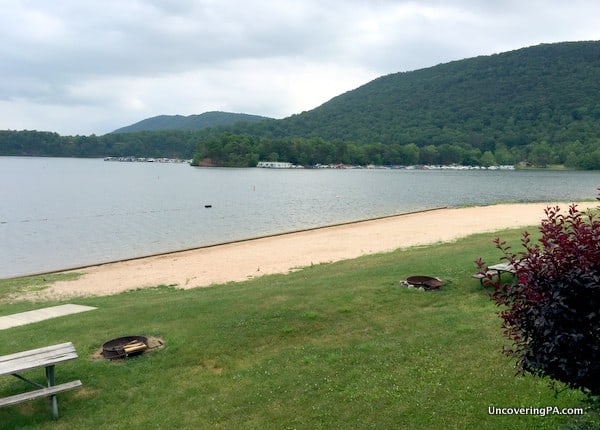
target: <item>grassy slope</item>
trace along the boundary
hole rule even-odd
[[[180,291],[164,287],[99,298],[79,299],[71,302],[97,306],[98,310],[3,331],[0,354],[71,340],[81,356],[77,361],[57,366],[57,381],[81,378],[85,388],[59,396],[60,420],[52,423],[46,401],[38,401],[0,410],[0,429],[26,428],[55,429],[119,428],[328,429],[336,428],[479,429],[553,429],[572,418],[555,416],[488,416],[488,406],[507,407],[580,406],[581,395],[567,390],[556,399],[545,381],[530,377],[514,377],[514,364],[500,353],[505,342],[494,305],[485,297],[478,282],[471,278],[478,255],[495,262],[499,256],[491,243],[492,235],[477,235],[453,244],[424,247],[313,267],[287,275],[269,276],[246,282],[196,290]],[[106,339],[131,334],[158,336],[165,340],[165,348],[122,362],[96,360],[91,357]],[[431,274],[449,282],[440,292],[422,292],[398,287],[398,281],[414,274]],[[0,392],[4,396],[21,389],[23,383],[13,378],[0,378]],[[23,309],[23,304],[3,305],[2,314]],[[517,243],[517,232],[501,234]],[[57,304],[53,302],[34,305],[40,307]]]

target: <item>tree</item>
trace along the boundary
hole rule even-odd
[[[520,373],[528,373],[538,376],[546,376],[592,395],[600,395],[600,221],[592,214],[583,214],[573,204],[566,215],[561,214],[559,207],[546,208],[546,217],[539,228],[541,235],[538,243],[534,243],[527,232],[523,233],[522,242],[524,250],[517,254],[511,252],[506,243],[496,239],[496,246],[503,251],[508,262],[516,268],[517,281],[510,284],[503,284],[488,275],[487,284],[493,287],[492,298],[503,309],[500,313],[506,334],[513,342],[513,348],[508,350],[508,354],[517,359],[517,368]],[[484,263],[478,258],[478,264],[484,268]]]
[[[480,164],[483,166],[487,167],[492,166],[497,164],[494,156],[492,152],[490,151],[485,151],[482,155],[480,160]]]
[[[400,164],[409,165],[413,165],[418,163],[419,159],[419,149],[417,145],[413,143],[405,145],[400,148]]]
[[[357,165],[362,165],[366,164],[364,152],[363,148],[355,144],[349,144],[347,148],[348,154],[348,158],[347,163]]]
[[[459,145],[441,144],[438,149],[440,158],[440,163],[446,165],[455,164],[459,164],[462,160],[464,151]]]
[[[582,154],[579,159],[578,165],[577,167],[588,170],[600,169],[600,149],[596,149],[595,151]]]
[[[382,155],[383,151],[383,144],[379,143],[370,143],[372,144],[365,145],[363,149],[364,149],[365,158],[367,163],[378,165],[383,165],[383,159]]]
[[[330,164],[338,160],[334,160],[336,149],[332,143],[321,138],[313,138],[308,141],[314,148],[314,156],[316,160],[316,163],[326,164]]]
[[[439,154],[437,148],[433,145],[428,145],[420,149],[420,163],[430,165],[437,164],[439,159]]]
[[[515,158],[504,144],[498,143],[496,146],[494,155],[496,162],[500,165],[511,165],[515,164]]]
[[[473,148],[464,152],[462,163],[464,165],[479,165],[480,163],[480,159],[482,155],[480,150],[477,148]]]
[[[553,162],[553,157],[554,153],[550,145],[546,142],[542,142],[540,143],[536,143],[532,145],[529,155],[529,161],[536,166],[545,167],[549,164]]]

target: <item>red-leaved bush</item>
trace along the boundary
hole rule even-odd
[[[559,207],[550,207],[545,210],[546,216],[539,228],[542,238],[534,242],[526,231],[521,240],[524,250],[515,254],[501,239],[495,239],[496,247],[503,251],[506,260],[516,268],[516,279],[509,285],[494,277],[488,276],[485,284],[492,287],[491,298],[504,309],[500,312],[506,334],[513,342],[513,347],[506,352],[516,358],[519,373],[529,373],[539,376],[546,376],[592,395],[600,395],[600,223],[593,214],[586,215],[578,210],[576,205],[571,205],[567,214],[561,214]],[[485,263],[479,258],[477,263],[484,274]]]

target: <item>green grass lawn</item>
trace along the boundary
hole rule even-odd
[[[495,308],[471,274],[476,271],[473,261],[480,255],[492,264],[500,256],[491,243],[494,235],[476,235],[455,243],[416,248],[308,268],[286,275],[265,276],[250,281],[184,291],[162,286],[113,296],[70,300],[75,303],[99,307],[93,311],[0,331],[0,355],[67,341],[75,343],[80,359],[57,366],[57,382],[81,379],[85,387],[59,395],[59,421],[51,420],[47,399],[0,409],[0,428],[73,429],[214,429],[553,429],[573,425],[574,416],[489,416],[487,407],[580,407],[584,396],[568,389],[556,398],[547,381],[532,377],[515,377],[514,363],[500,352],[506,343]],[[104,361],[93,357],[105,340],[126,335],[157,336],[165,341],[164,347],[124,361]],[[417,274],[437,276],[448,282],[439,292],[425,292],[398,287],[401,279]],[[63,303],[5,303],[0,315]],[[0,397],[20,391],[25,385],[15,378],[0,378]],[[520,234],[513,230],[500,235],[517,245]],[[0,281],[0,297],[13,285],[15,280]],[[42,371],[29,374],[43,380]],[[27,280],[20,280],[19,288],[26,288]]]

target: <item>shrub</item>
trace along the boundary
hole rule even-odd
[[[517,360],[517,372],[549,377],[592,395],[600,395],[600,223],[593,213],[587,215],[579,211],[576,205],[571,205],[567,215],[560,214],[560,207],[548,207],[545,212],[546,216],[539,228],[542,237],[535,244],[529,233],[525,232],[521,240],[524,250],[514,254],[504,241],[496,239],[496,247],[504,252],[504,258],[516,268],[516,280],[510,284],[504,284],[488,275],[486,284],[492,287],[491,298],[504,309],[500,312],[506,334],[513,342],[513,347],[505,351]],[[486,264],[479,258],[477,262],[481,269]]]

